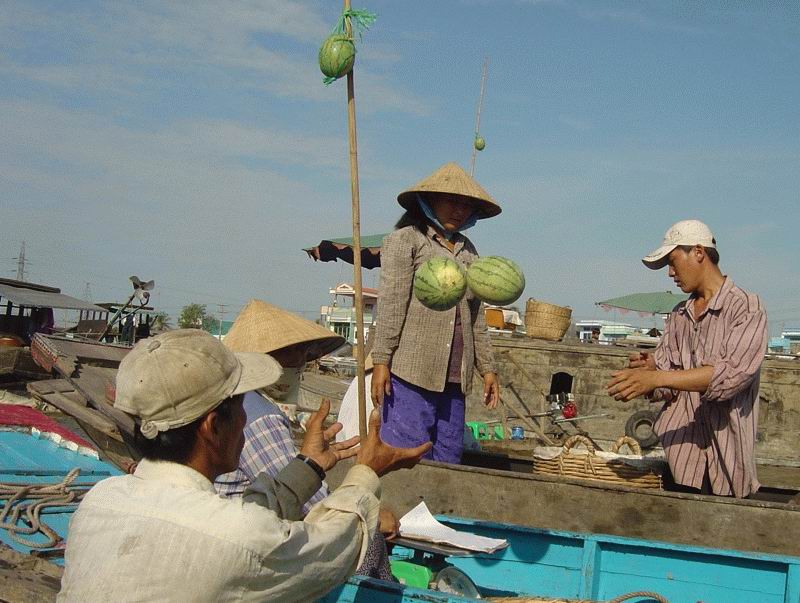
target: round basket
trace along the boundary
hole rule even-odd
[[[527,301],[525,317],[526,333],[528,337],[557,341],[563,338],[571,323],[572,308],[563,307],[536,300],[532,298]]]
[[[650,467],[642,467],[627,463],[622,459],[606,459],[598,457],[594,446],[589,439],[581,435],[573,435],[565,441],[561,453],[553,458],[542,458],[535,456],[533,468],[535,473],[574,478],[595,480],[610,483],[647,489],[662,489],[662,481],[660,473]],[[616,454],[626,443],[636,455],[641,451],[630,438],[624,437],[616,441],[612,451]],[[572,450],[580,443],[587,449],[583,451]]]

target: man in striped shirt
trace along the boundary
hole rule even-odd
[[[758,296],[740,289],[718,267],[719,256],[714,237],[706,225],[696,220],[686,220],[675,224],[667,231],[662,246],[641,260],[649,268],[656,270],[669,265],[669,276],[690,298],[673,309],[654,355],[644,352],[630,356],[630,368],[613,373],[607,389],[615,399],[627,401],[642,395],[664,403],[654,426],[663,446],[675,482],[708,493],[744,498],[758,489],[754,453],[757,425],[760,370],[767,344],[767,315]]]

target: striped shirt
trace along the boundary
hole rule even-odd
[[[217,492],[228,497],[242,496],[246,488],[255,480],[257,475],[263,472],[273,479],[298,453],[292,438],[288,418],[277,406],[254,391],[245,394],[244,405],[247,416],[247,424],[244,431],[245,444],[241,454],[237,470],[219,476],[214,483]],[[304,516],[312,506],[327,496],[329,491],[324,481],[321,487],[301,508]]]
[[[665,400],[655,424],[655,431],[659,436],[676,483],[700,489],[707,471],[713,494],[745,497],[758,489],[754,454],[757,426],[760,371],[767,344],[767,316],[759,297],[735,286],[730,278],[726,278],[720,290],[712,297],[706,309],[694,318],[694,296],[678,305],[671,314],[655,355],[657,370],[682,370],[713,365],[714,373],[705,393],[657,389],[653,400]]]

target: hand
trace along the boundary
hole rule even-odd
[[[615,400],[628,401],[636,397],[649,394],[659,386],[658,379],[658,371],[647,368],[633,368],[629,369],[625,369],[612,373],[612,378],[607,385],[607,391]]]
[[[400,524],[398,519],[394,513],[387,507],[381,506],[379,513],[378,525],[378,529],[384,536],[386,540],[390,540],[398,535],[400,530]]]
[[[398,448],[385,444],[380,438],[380,412],[376,409],[372,409],[369,420],[369,428],[367,437],[358,450],[356,463],[368,466],[379,476],[398,469],[410,468],[417,464],[423,455],[432,448],[432,442],[427,442],[414,448]]]
[[[649,370],[656,370],[655,357],[648,352],[642,352],[629,355],[629,368],[645,368]]]
[[[330,401],[324,398],[319,409],[309,419],[306,426],[306,431],[300,453],[313,460],[326,472],[333,468],[341,460],[355,456],[358,452],[359,436],[355,436],[342,442],[334,443],[336,434],[344,427],[338,421],[325,430],[321,429],[330,411]]]
[[[495,373],[490,372],[483,375],[484,385],[484,404],[490,409],[496,408],[499,398],[499,384]]]
[[[373,368],[371,387],[371,396],[373,404],[376,408],[382,404],[384,399],[384,395],[391,395],[391,379],[389,367],[383,364],[375,364]]]

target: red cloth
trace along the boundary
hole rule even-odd
[[[54,433],[81,446],[95,450],[96,448],[91,444],[43,413],[33,408],[21,405],[5,404],[0,404],[0,426],[13,426],[34,427],[43,432]]]

